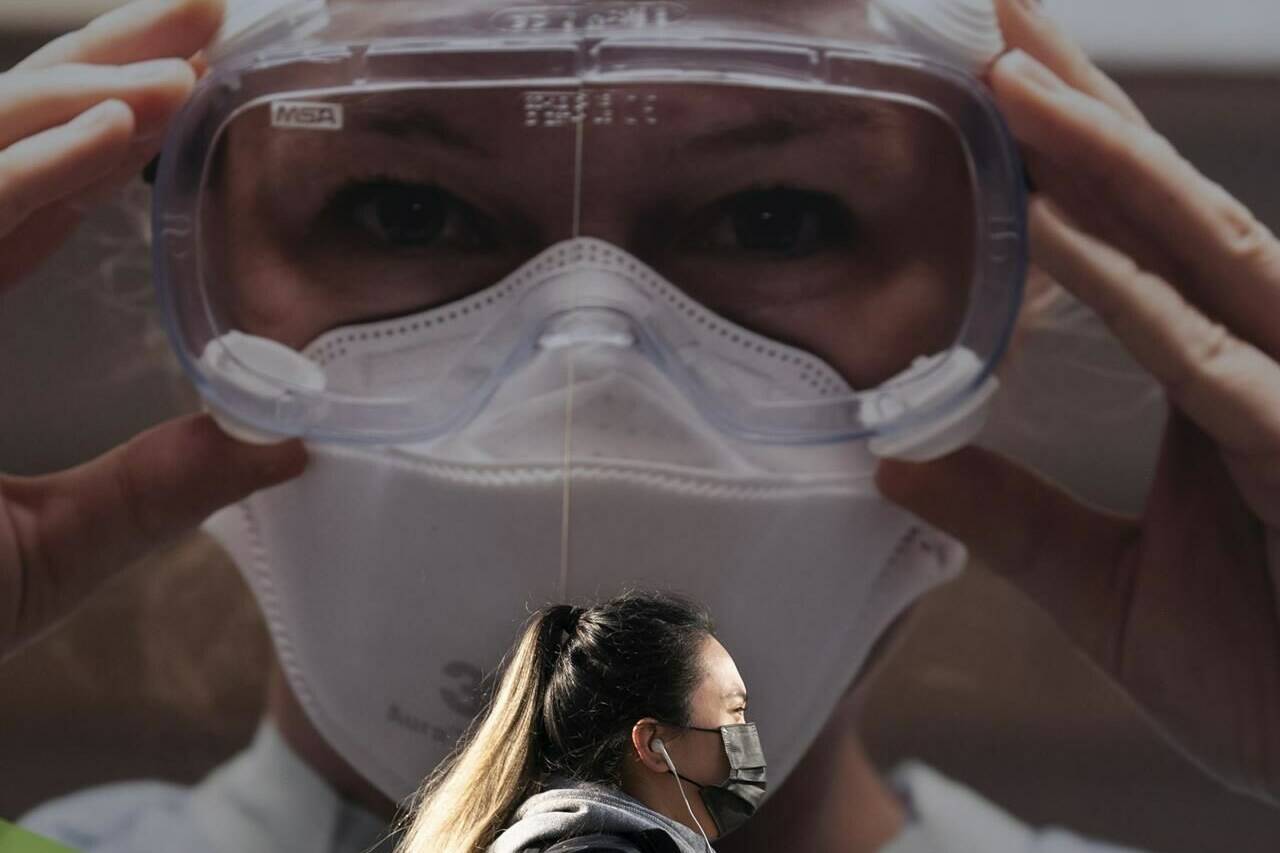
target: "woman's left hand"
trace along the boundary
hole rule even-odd
[[[884,494],[969,543],[976,555],[1039,603],[1186,753],[1232,787],[1280,801],[1280,244],[1241,204],[1201,175],[1148,125],[1130,101],[1030,1],[999,0],[1002,25],[1012,49],[990,71],[990,85],[1025,152],[1038,190],[1031,207],[1033,260],[1092,309],[1165,388],[1171,409],[1155,480],[1141,519],[1124,519],[1088,508],[1014,464],[982,450],[969,449],[925,466],[886,462],[878,478]]]

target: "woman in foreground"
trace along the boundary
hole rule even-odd
[[[528,623],[505,668],[490,705],[455,754],[427,782],[401,851],[449,853],[487,849],[496,853],[527,851],[652,851],[656,853],[694,853],[747,820],[765,793],[765,763],[753,725],[746,723],[747,692],[731,656],[716,639],[709,614],[691,603],[674,597],[627,594],[590,609],[558,606],[539,611]]]

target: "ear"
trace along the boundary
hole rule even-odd
[[[631,735],[634,756],[639,763],[652,772],[666,774],[670,772],[669,768],[662,754],[654,748],[654,741],[663,738],[659,723],[651,718],[646,718],[637,722],[633,727]]]

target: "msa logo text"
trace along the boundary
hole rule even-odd
[[[271,125],[276,128],[336,131],[342,129],[344,124],[343,106],[339,104],[296,101],[282,101],[271,104]]]

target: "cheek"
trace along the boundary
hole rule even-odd
[[[822,312],[808,318],[808,333],[822,355],[857,389],[873,387],[906,370],[917,357],[940,353],[956,343],[969,310],[975,265],[975,212],[967,165],[950,133],[937,128],[923,128],[909,137],[917,142],[899,194],[877,214],[867,234],[866,287],[851,288]]]
[[[235,254],[226,267],[231,319],[237,329],[283,343],[295,349],[300,349],[332,325],[343,313],[338,307],[329,305],[313,293],[297,267],[275,253],[273,246],[249,233],[238,235],[233,233],[231,239],[243,248]]]
[[[718,785],[728,777],[731,768],[720,735],[702,731],[688,731],[680,739],[678,752],[673,752],[680,774],[703,784],[713,786]]]
[[[205,239],[216,259],[214,274],[220,281],[221,300],[227,322],[234,328],[299,349],[328,327],[330,310],[310,293],[297,266],[281,250],[282,242],[277,235],[279,227],[264,197],[266,183],[262,178],[272,151],[252,128],[236,127],[230,133],[222,168],[223,178],[213,185],[218,189],[209,195],[204,216]],[[261,163],[245,155],[245,151],[262,150]]]
[[[872,286],[852,287],[824,298],[762,312],[758,319],[752,318],[751,325],[763,334],[785,342],[818,356],[837,370],[854,389],[872,389],[908,368],[917,356],[935,354],[948,348],[957,338],[969,302],[964,279],[928,258],[919,258],[879,277]]]
[[[690,748],[686,751],[688,768],[678,765],[681,775],[703,784],[714,786],[725,780],[729,776],[730,769],[728,758],[719,742],[709,734],[697,736],[706,738],[707,744],[690,742]]]
[[[968,302],[968,296],[963,282],[952,280],[949,270],[939,268],[932,260],[922,259],[898,270],[889,280],[885,287],[860,306],[842,345],[833,340],[831,344],[835,366],[850,378],[855,387],[871,387],[886,381],[909,367],[918,356],[937,354],[952,345],[958,336]],[[851,352],[860,356],[854,361],[845,354]]]
[[[888,244],[883,254],[883,271],[872,288],[852,292],[824,318],[815,318],[815,335],[824,356],[857,389],[876,387],[907,369],[917,357],[940,354],[957,342],[970,305],[972,278],[971,228],[949,223],[944,230],[927,221],[897,232],[895,244]]]

